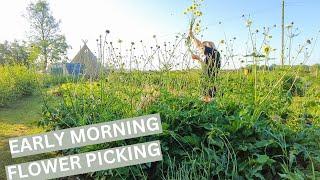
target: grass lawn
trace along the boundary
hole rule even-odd
[[[41,118],[41,98],[37,96],[30,96],[32,97],[27,97],[17,101],[13,103],[8,107],[4,108],[0,108],[0,179],[6,179],[5,168],[6,165],[20,163],[42,159],[47,158],[51,155],[43,154],[25,157],[17,158],[13,159],[11,156],[8,143],[8,139],[12,137],[34,134],[44,132],[44,129],[37,127],[36,121]]]

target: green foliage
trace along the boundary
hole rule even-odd
[[[64,84],[56,88],[53,94],[61,97],[57,104],[53,106],[43,106],[43,118],[39,124],[55,129],[62,129],[152,113],[160,113],[162,121],[163,133],[156,136],[107,143],[61,151],[64,155],[113,147],[159,139],[162,146],[163,162],[151,163],[112,170],[100,171],[87,175],[99,179],[115,179],[119,178],[128,179],[162,178],[169,179],[261,179],[288,178],[315,178],[320,169],[315,168],[320,164],[319,153],[319,111],[311,111],[305,116],[306,112],[297,110],[295,101],[299,98],[304,98],[308,93],[309,99],[307,109],[317,108],[318,105],[314,99],[316,95],[307,91],[304,87],[318,87],[320,83],[316,80],[309,78],[304,70],[298,75],[282,69],[271,71],[258,71],[259,75],[255,82],[253,73],[245,76],[238,72],[223,72],[218,80],[218,93],[214,101],[210,103],[204,103],[199,97],[200,88],[199,83],[200,72],[196,71],[138,72],[126,73],[114,72],[96,82],[81,82]],[[293,122],[298,122],[300,128],[292,127]],[[306,121],[301,121],[301,117],[307,117]],[[257,99],[253,98],[255,90]]]
[[[42,74],[41,77],[41,86],[43,86],[45,88],[49,88],[66,83],[73,82],[73,83],[80,82],[82,81],[81,77],[69,75],[56,75],[46,74]]]
[[[19,97],[32,95],[37,89],[38,84],[36,80],[37,76],[35,72],[26,68],[25,66],[15,65],[11,65],[13,66],[0,66],[0,106],[2,106],[6,105],[12,101],[19,98]]]
[[[17,64],[24,65],[28,66],[31,65],[30,60],[29,62],[30,53],[28,49],[28,47],[25,42],[21,43],[20,43],[17,41],[11,42],[5,41],[5,42],[0,44],[0,65],[10,65]]]
[[[39,48],[41,57],[43,61],[42,60],[43,69],[41,70],[46,70],[47,66],[49,62],[55,62],[61,60],[62,57],[66,55],[67,48],[69,47],[66,41],[65,36],[59,33],[60,29],[59,30],[60,21],[57,21],[53,16],[50,10],[50,7],[48,2],[44,0],[39,0],[35,3],[30,3],[27,9],[27,17],[29,21],[31,30],[30,35],[31,33],[30,39],[33,43],[35,45]]]

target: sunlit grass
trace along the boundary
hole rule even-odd
[[[42,128],[37,126],[37,122],[41,117],[41,106],[42,104],[40,96],[32,96],[30,97],[26,97],[19,100],[10,104],[10,105],[5,108],[0,108],[0,179],[5,179],[6,175],[5,174],[5,166],[8,165],[42,159],[49,157],[53,155],[44,154],[35,156],[30,156],[18,158],[12,158],[9,148],[8,139],[10,138],[28,135],[40,133],[46,131]]]

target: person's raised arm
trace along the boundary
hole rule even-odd
[[[204,51],[204,46],[201,42],[201,41],[197,39],[194,35],[192,31],[192,28],[190,28],[189,33],[190,39],[191,37],[194,42],[196,46],[200,51]]]

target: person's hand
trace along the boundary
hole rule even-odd
[[[197,55],[193,54],[191,56],[193,60],[199,60],[201,58]]]

